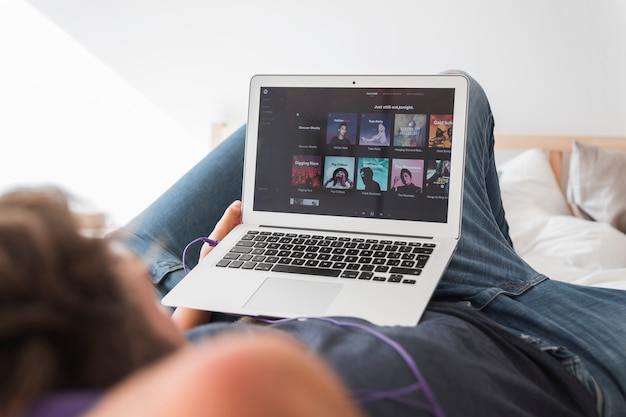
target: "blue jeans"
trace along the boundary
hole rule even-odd
[[[508,232],[493,155],[493,116],[485,93],[476,81],[469,77],[471,83],[468,121],[462,233],[458,249],[433,296],[434,300],[467,303],[501,325],[553,356],[571,371],[596,397],[605,417],[622,416],[626,406],[626,291],[576,286],[551,280],[535,271],[515,253]],[[209,154],[157,200],[115,235],[143,258],[150,268],[155,286],[161,294],[167,293],[184,275],[181,257],[184,247],[195,238],[208,235],[230,202],[241,197],[241,188],[245,125]],[[185,261],[190,268],[197,264],[199,247]]]

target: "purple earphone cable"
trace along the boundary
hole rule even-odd
[[[418,366],[405,349],[398,343],[386,335],[374,329],[363,324],[339,321],[335,319],[327,317],[303,317],[301,318],[295,318],[272,320],[261,320],[270,323],[282,323],[290,321],[311,319],[323,321],[341,327],[348,327],[358,329],[367,333],[377,338],[397,352],[409,369],[416,381],[415,383],[397,389],[385,391],[372,391],[366,390],[352,392],[355,396],[355,400],[362,403],[371,401],[387,399],[394,400],[416,408],[420,408],[430,412],[437,417],[445,417],[445,414],[439,405],[433,393],[419,370]],[[421,390],[425,398],[425,403],[404,398],[403,396],[417,390]]]
[[[183,251],[182,256],[182,260],[183,268],[185,273],[188,273],[188,268],[186,265],[186,255],[189,248],[194,244],[201,241],[210,245],[211,246],[215,246],[220,242],[217,240],[212,239],[205,237],[199,237],[187,244]]]

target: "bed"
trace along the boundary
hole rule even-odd
[[[516,252],[537,270],[554,279],[577,284],[626,289],[626,137],[581,137],[510,135],[496,135],[496,158],[503,202],[510,227],[510,232]]]

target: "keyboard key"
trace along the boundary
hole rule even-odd
[[[247,262],[243,264],[241,268],[244,269],[254,269],[256,267],[257,263],[258,262]]]
[[[233,253],[243,253],[247,254],[251,252],[253,248],[235,246],[235,247],[232,248],[230,252]]]
[[[337,277],[343,272],[339,269],[315,268],[300,266],[287,265],[277,264],[271,270],[275,272],[297,273],[309,275],[316,275],[330,277]]]
[[[359,275],[359,272],[358,271],[350,270],[344,270],[340,276],[341,278],[345,278],[354,279]]]
[[[398,283],[401,282],[401,281],[403,277],[402,275],[394,274],[393,274],[389,277],[388,282]]]
[[[237,268],[241,267],[244,263],[244,261],[238,260],[232,260],[228,266],[230,268]]]
[[[414,248],[413,249],[413,253],[426,254],[430,254],[434,251],[433,250],[432,248],[422,247],[416,247]]]
[[[272,270],[271,269],[273,265],[268,263],[259,263],[255,268],[255,270],[266,271]]]
[[[413,275],[415,276],[420,275],[422,270],[417,268],[410,268],[396,267],[392,267],[390,271],[390,273],[394,274]]]
[[[358,275],[358,279],[363,280],[371,280],[374,274],[371,272],[367,272],[361,272],[359,276]]]

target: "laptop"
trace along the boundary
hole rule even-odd
[[[224,239],[162,299],[162,304],[241,315],[280,318],[331,316],[359,317],[378,325],[413,325],[417,324],[455,250],[460,239],[468,96],[468,81],[463,75],[436,75],[404,76],[258,75],[251,78],[242,193],[242,222]]]

